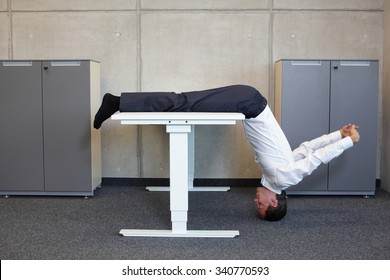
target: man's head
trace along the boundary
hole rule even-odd
[[[257,206],[260,218],[265,220],[272,221],[277,221],[281,219],[286,215],[287,211],[287,207],[286,194],[284,190],[280,195],[273,192],[264,187],[258,187],[256,193],[255,202]]]

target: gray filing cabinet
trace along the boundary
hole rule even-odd
[[[7,195],[19,194],[24,195],[80,195],[84,196],[93,195],[93,190],[101,183],[101,148],[100,131],[93,129],[92,122],[100,101],[100,64],[94,61],[86,60],[63,60],[59,61],[0,61],[0,128],[1,132],[0,143],[0,194]]]
[[[339,129],[346,123],[353,123],[359,125],[361,138],[359,143],[352,148],[347,150],[339,157],[333,160],[327,165],[323,165],[297,185],[290,188],[286,191],[290,194],[342,194],[371,195],[375,194],[376,176],[376,160],[378,101],[378,61],[326,60],[281,60],[275,64],[275,115],[286,135],[293,149],[303,142]]]

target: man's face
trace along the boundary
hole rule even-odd
[[[256,196],[254,200],[257,206],[260,218],[264,219],[265,215],[266,215],[266,211],[270,205],[274,207],[278,206],[278,202],[276,198],[276,194],[273,192],[264,187],[258,187],[256,192]]]

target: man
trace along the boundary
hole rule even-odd
[[[255,200],[260,218],[271,221],[281,220],[287,212],[285,189],[300,182],[304,177],[309,175],[322,163],[326,164],[359,141],[360,137],[357,126],[349,124],[337,131],[303,143],[296,149],[292,151],[289,143],[267,104],[266,99],[253,87],[242,85],[236,85],[213,89],[178,94],[171,92],[133,93],[122,93],[120,98],[107,93],[104,97],[102,104],[95,117],[94,126],[97,130],[104,121],[117,111],[126,112],[239,112],[245,115],[243,125],[246,136],[255,151],[255,159],[262,169],[261,187],[257,188]]]

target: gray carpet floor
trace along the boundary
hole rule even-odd
[[[308,259],[390,259],[390,194],[378,188],[376,196],[368,199],[358,196],[292,196],[288,198],[289,212],[284,220],[277,222],[267,222],[257,219],[254,201],[255,188],[237,187],[228,192],[209,193],[203,192],[190,193],[189,200],[188,229],[240,230],[240,236],[233,239],[187,238],[160,238],[126,237],[119,235],[119,230],[123,228],[158,229],[170,229],[169,193],[148,192],[142,187],[106,187],[96,190],[94,197],[87,199],[76,197],[34,197],[12,196],[8,198],[0,198],[0,259],[132,259],[249,259],[278,260],[293,259],[297,260]]]

